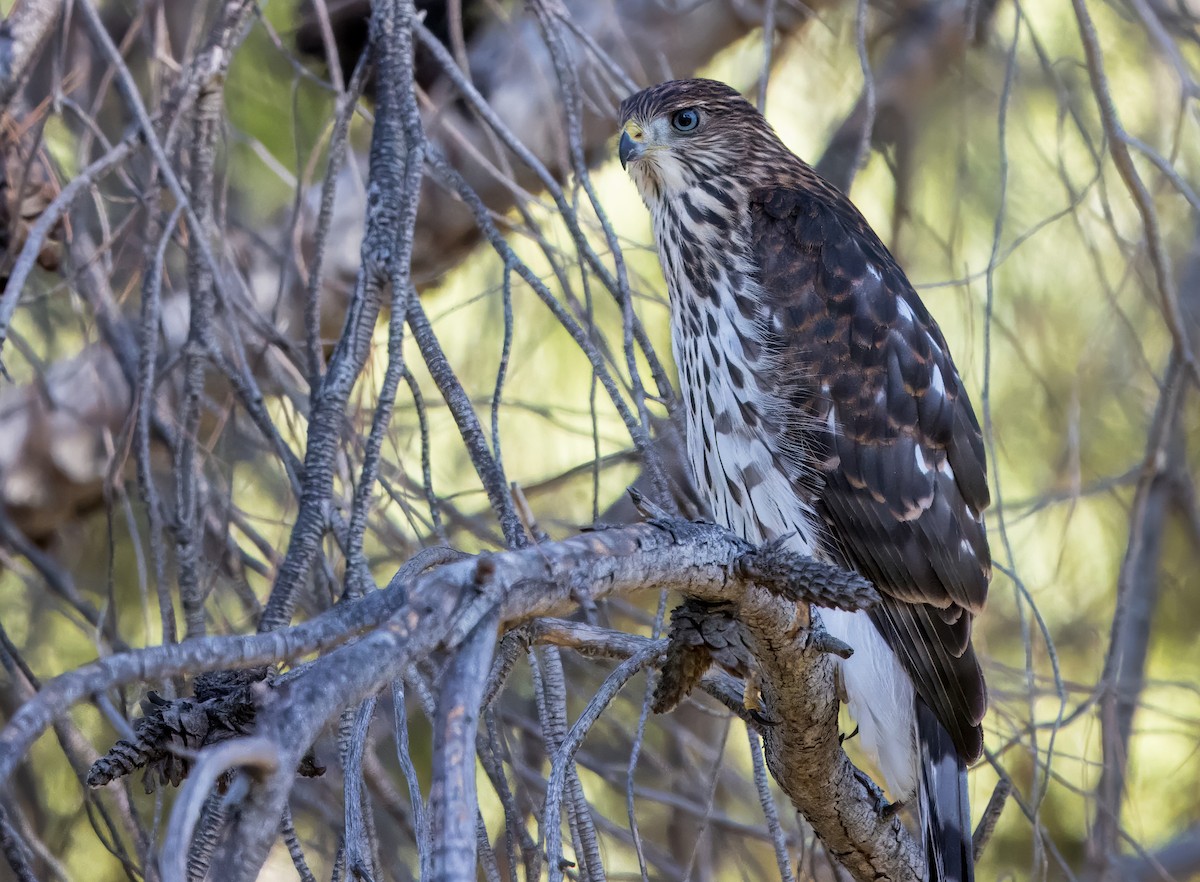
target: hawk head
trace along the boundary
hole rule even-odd
[[[625,99],[620,106],[621,135],[618,156],[647,203],[689,188],[703,181],[744,169],[746,162],[782,146],[762,115],[734,89],[723,83],[705,79],[671,81],[648,88]]]

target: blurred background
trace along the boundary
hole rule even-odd
[[[389,291],[337,426],[330,509],[363,520],[361,550],[326,535],[313,573],[296,596],[301,619],[327,607],[366,570],[379,585],[424,545],[495,550],[508,542],[463,437],[463,401],[527,531],[559,539],[594,524],[636,520],[624,488],[643,478],[639,438],[676,479],[671,505],[697,512],[676,447],[666,295],[644,207],[615,158],[616,103],[635,88],[679,75],[721,78],[758,103],[785,142],[849,192],[902,265],[944,331],[985,428],[994,501],[987,520],[997,570],[976,637],[992,692],[984,758],[970,779],[976,820],[1002,777],[1015,786],[979,866],[980,879],[1200,879],[1200,506],[1195,487],[1200,291],[1200,119],[1200,9],[1189,0],[975,0],[532,0],[428,0],[412,83],[427,140],[480,199],[475,212],[432,174],[424,181],[412,244],[412,282],[457,390],[434,378],[439,357],[407,336],[403,371],[389,356]],[[0,2],[7,16],[0,194],[4,241],[0,363],[0,717],[6,720],[44,680],[116,651],[206,634],[253,633],[276,578],[299,507],[295,466],[304,457],[314,381],[329,363],[357,288],[376,84],[364,54],[370,4],[356,0],[177,2]],[[576,769],[610,878],[770,879],[781,877],[754,779],[754,743],[739,720],[702,695],[668,717],[645,716],[646,681],[635,678],[585,741]],[[81,782],[93,760],[126,732],[146,687],[177,695],[187,686],[165,679],[80,704],[35,745],[0,807],[40,879],[142,879],[175,791],[127,782],[97,791]],[[483,733],[503,759],[479,773],[484,822],[494,853],[486,878],[516,879],[513,812],[533,826],[548,774],[542,680],[562,670],[568,719],[574,719],[613,664],[566,651],[523,656]],[[261,878],[337,877],[342,811],[337,731],[316,749],[330,771],[292,793],[296,855],[279,842]],[[385,709],[379,712],[365,765],[384,878],[416,878],[413,819]],[[774,794],[796,878],[837,879],[830,862],[782,794]],[[427,782],[429,684],[437,672],[414,670],[408,689],[413,761]],[[608,627],[645,634],[662,628],[658,598],[612,602],[595,614]],[[361,479],[377,442],[378,482]],[[137,134],[144,114],[158,138]]]

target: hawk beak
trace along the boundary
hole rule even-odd
[[[625,125],[619,142],[618,155],[623,169],[626,169],[629,162],[639,159],[646,150],[642,142],[644,135],[642,128],[632,121]]]

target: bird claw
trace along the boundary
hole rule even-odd
[[[627,491],[636,509],[647,522],[660,526],[673,520],[668,513],[634,487],[630,486]]]
[[[881,817],[890,818],[898,811],[902,803],[889,804],[880,787],[864,771],[854,767],[854,776],[867,790],[869,795],[873,797],[873,808]]]
[[[771,728],[781,724],[782,720],[767,716],[762,710],[755,708],[756,709],[747,708],[747,714],[755,723],[762,727]]]
[[[783,721],[767,715],[763,706],[762,693],[757,676],[752,672],[745,681],[743,693],[743,704],[747,714],[754,722],[763,727],[773,727],[778,725]]]

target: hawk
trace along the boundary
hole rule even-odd
[[[687,417],[687,450],[694,473],[717,521],[755,543],[787,536],[792,549],[855,570],[878,586],[883,601],[867,612],[820,611],[824,628],[856,650],[838,672],[864,748],[884,775],[894,799],[915,802],[931,880],[971,880],[974,876],[966,769],[982,752],[982,722],[987,703],[985,682],[971,642],[972,620],[983,608],[990,576],[990,555],[981,513],[990,501],[981,431],[942,334],[895,259],[849,199],[786,148],[760,113],[733,88],[709,79],[663,82],[622,102],[619,156],[650,210],[658,252],[670,294],[672,343]]]

